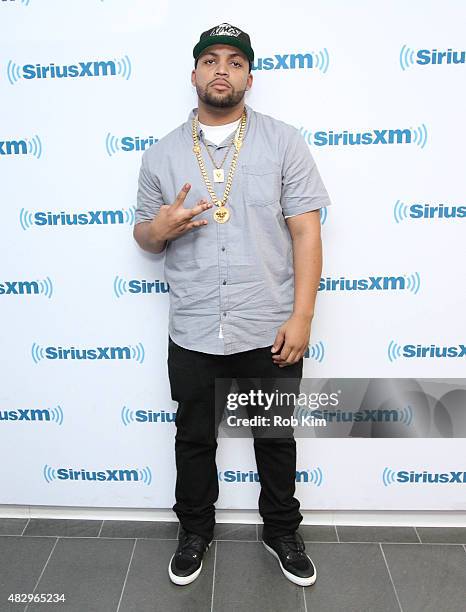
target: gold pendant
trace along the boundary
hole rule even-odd
[[[224,181],[224,172],[223,168],[214,168],[213,172],[214,182],[223,183]]]
[[[214,215],[214,219],[219,223],[224,223],[229,220],[230,214],[229,210],[222,206],[221,206],[215,211]]]

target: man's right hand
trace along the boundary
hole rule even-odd
[[[183,187],[172,205],[162,205],[158,213],[151,223],[150,231],[151,237],[155,240],[160,241],[171,240],[186,233],[190,230],[208,224],[207,220],[191,220],[197,215],[213,206],[212,202],[202,199],[193,208],[187,209],[182,206],[191,187],[187,182]]]

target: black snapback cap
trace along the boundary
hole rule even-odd
[[[196,61],[203,50],[212,45],[219,44],[225,44],[233,46],[242,51],[248,58],[250,66],[254,60],[254,52],[251,46],[250,38],[248,34],[240,29],[227,23],[222,23],[202,33],[198,42],[193,49],[193,56]]]

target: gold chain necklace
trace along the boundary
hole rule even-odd
[[[246,110],[244,108],[240,124],[237,128],[233,142],[235,147],[235,150],[230,167],[224,193],[221,200],[218,199],[216,194],[209,179],[201,153],[201,149],[197,132],[198,128],[198,116],[194,117],[192,121],[193,152],[195,153],[203,179],[212,201],[218,208],[214,213],[214,219],[219,223],[225,223],[230,217],[230,211],[224,207],[227,201],[231,188],[232,182],[236,167],[238,157],[243,141],[246,122]]]
[[[222,162],[218,166],[208,147],[203,137],[201,138],[202,142],[211,160],[214,167],[213,174],[214,182],[219,182],[223,183],[225,179],[224,178],[224,173],[223,166],[226,160],[234,141],[234,137],[231,141],[223,158]]]

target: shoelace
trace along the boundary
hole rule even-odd
[[[305,546],[301,536],[299,533],[283,536],[280,540],[286,548],[288,548],[291,550],[286,555],[289,560],[293,560],[302,558],[305,553]]]
[[[181,539],[181,546],[178,555],[189,555],[195,557],[197,557],[200,552],[204,552],[207,547],[202,539],[197,534],[184,532]]]

